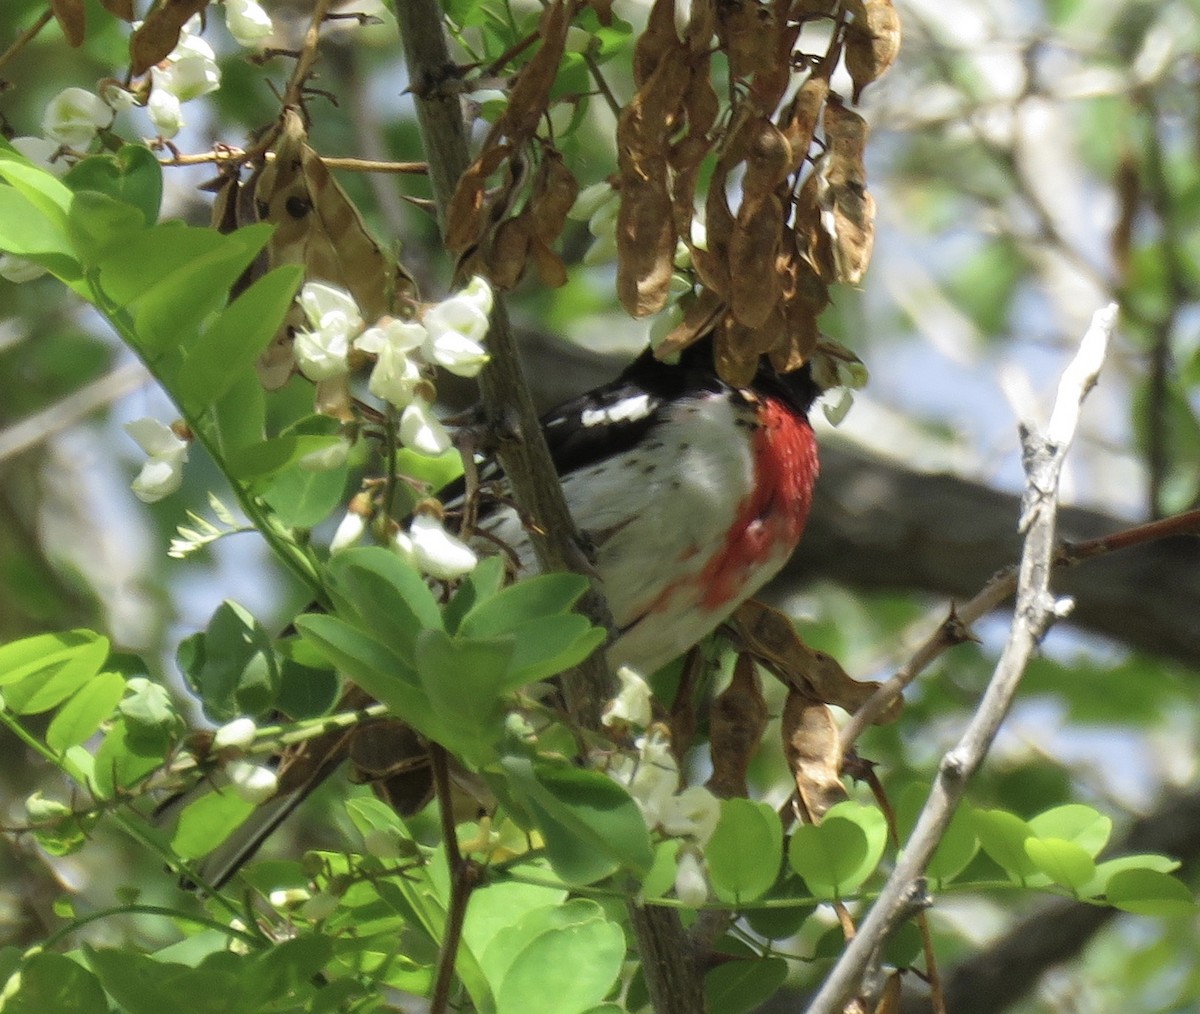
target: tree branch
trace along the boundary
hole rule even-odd
[[[1022,444],[1027,481],[1020,526],[1026,537],[1018,577],[1017,602],[1011,632],[979,707],[956,746],[944,756],[933,787],[906,848],[878,898],[810,1006],[808,1014],[837,1014],[863,987],[864,979],[889,933],[923,890],[923,872],[942,838],[969,779],[984,758],[1009,709],[1031,655],[1053,621],[1069,608],[1064,601],[1056,601],[1048,589],[1054,558],[1058,487],[1063,462],[1073,439],[1083,399],[1094,384],[1116,319],[1116,307],[1113,303],[1096,314],[1075,358],[1064,373],[1049,423],[1042,433],[1032,421],[1022,423]]]
[[[488,340],[493,359],[478,378],[487,421],[499,432],[515,430],[517,438],[501,444],[499,455],[518,505],[537,522],[531,536],[542,569],[586,572],[586,562],[538,421],[538,416],[522,370],[504,304],[497,299]],[[446,87],[456,80],[458,72],[450,58],[443,27],[443,11],[437,0],[397,0],[395,7],[406,56],[440,224],[444,231],[447,208],[462,174],[470,164],[467,140],[457,91]],[[695,1014],[705,1009],[702,984],[677,911],[644,909],[631,902],[628,909],[651,997],[660,1014]],[[565,674],[561,682],[568,707],[578,721],[590,728],[598,727],[604,702],[612,695],[612,681],[602,651],[598,651],[573,674]],[[600,626],[612,627],[604,598],[593,591],[581,604],[581,611]]]

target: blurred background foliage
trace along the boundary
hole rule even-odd
[[[875,261],[860,291],[840,290],[822,325],[866,361],[873,380],[837,433],[822,424],[822,439],[911,472],[917,499],[903,505],[873,502],[869,483],[856,493],[863,511],[922,513],[922,477],[948,472],[971,484],[1011,493],[1021,486],[1014,406],[1042,405],[1093,310],[1115,297],[1123,307],[1120,335],[1069,461],[1068,497],[1123,526],[1196,506],[1200,496],[1200,107],[1200,3],[1190,0],[901,0],[905,40],[899,63],[863,100],[873,133],[867,157],[879,214]],[[237,536],[180,565],[164,550],[188,507],[204,515],[210,490],[229,502],[215,470],[194,453],[181,494],[147,509],[127,489],[140,456],[119,425],[144,414],[171,419],[171,408],[98,322],[46,279],[0,289],[0,635],[5,639],[83,624],[105,630],[175,688],[174,647],[228,597],[245,604],[269,629],[298,605],[300,594],[251,536]],[[1128,647],[1118,626],[1106,635],[1061,625],[1052,635],[970,800],[1028,815],[1073,799],[1099,807],[1125,829],[1176,819],[1174,843],[1194,878],[1200,841],[1193,796],[1197,789],[1196,656]],[[1180,1011],[1200,1008],[1200,968],[1195,919],[1104,918],[1086,928],[1062,929],[1061,950],[1008,968],[1031,989],[1014,1009],[1026,1011]],[[592,240],[585,223],[571,223],[564,246],[571,280],[557,291],[526,284],[512,300],[538,396],[547,404],[613,374],[645,340],[646,324],[629,320],[615,303],[613,265],[580,263]],[[946,602],[915,557],[910,578],[891,569],[873,584],[867,558],[853,587],[824,572],[789,573],[772,592],[801,622],[804,635],[861,678],[885,677],[944,615]],[[393,19],[377,4],[345,4],[380,16],[381,24],[330,29],[316,85],[338,97],[336,116],[315,104],[312,144],[324,154],[412,160],[421,156]],[[954,649],[911,689],[902,722],[868,732],[860,747],[895,792],[928,778],[985,686],[1005,625],[998,619],[979,626],[980,643]],[[67,891],[77,909],[113,903],[148,860],[111,835],[79,855],[55,860],[22,837],[7,837],[0,858],[0,938],[24,946],[45,936]],[[37,133],[44,103],[65,85],[90,87],[126,62],[126,31],[91,1],[86,45],[70,51],[52,26],[0,70],[2,127],[14,135]],[[960,1010],[988,1010],[971,956],[1004,956],[1005,934],[1036,927],[1044,902],[1000,894],[941,897],[932,917],[946,974],[968,977]],[[449,270],[430,218],[415,204],[430,195],[421,177],[340,174],[377,234],[395,240],[428,297],[443,295]],[[251,62],[214,27],[226,84],[177,141],[184,152],[240,143],[274,116],[286,61]],[[595,98],[567,126],[563,149],[587,185],[615,170],[614,118]],[[305,846],[338,847],[345,813],[329,804],[346,785],[328,786],[282,834]],[[167,213],[206,223],[205,166],[167,170]],[[21,823],[25,798],[47,774],[4,741],[5,823]],[[499,2],[446,2],[481,53],[505,42],[484,14]],[[929,516],[925,526],[968,557],[982,518]],[[152,921],[96,924],[93,940],[170,940],[170,926]],[[44,9],[39,0],[12,0],[0,6],[0,46],[16,38]],[[307,3],[268,3],[285,49],[305,30]],[[628,38],[614,33],[608,79],[619,99],[630,95]],[[784,797],[787,775],[777,751],[763,750],[754,775]],[[615,0],[621,18],[645,19],[636,0]],[[1200,626],[1194,584],[1180,611]],[[150,134],[149,124],[126,113],[128,134]],[[445,388],[460,405],[471,393]],[[537,5],[513,3],[528,18]]]

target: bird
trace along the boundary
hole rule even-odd
[[[675,362],[663,362],[648,348],[615,378],[546,412],[539,420],[569,508],[614,623],[605,656],[611,671],[627,666],[646,678],[705,638],[780,571],[797,546],[808,518],[819,469],[817,442],[807,414],[822,391],[808,364],[785,375],[763,356],[749,385],[735,387],[717,376],[711,336],[684,349]],[[433,795],[427,755],[417,735],[399,719],[385,718],[301,744],[279,759],[279,791],[199,868],[206,886],[221,887],[317,785],[349,757],[354,771],[403,814],[418,811]],[[531,539],[507,489],[501,465],[491,461],[479,469],[476,546],[482,553],[503,548],[519,575],[538,572]],[[442,493],[450,517],[463,504],[464,485],[462,479]],[[338,710],[365,707],[371,699],[352,687]]]
[[[819,467],[816,440],[807,414],[820,391],[807,365],[787,374],[778,373],[764,356],[750,385],[738,388],[718,379],[710,340],[687,347],[676,363],[662,362],[648,348],[614,380],[550,410],[539,420],[571,514],[581,535],[613,619],[613,637],[606,650],[611,669],[627,666],[647,677],[703,639],[782,568],[798,544],[808,516]],[[504,495],[481,502],[479,527],[491,541],[509,547],[522,573],[536,573],[532,545],[518,514]],[[495,466],[480,479],[499,478],[503,476]]]

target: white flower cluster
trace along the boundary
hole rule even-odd
[[[603,264],[615,260],[617,255],[616,232],[616,223],[619,206],[619,194],[606,180],[584,188],[578,195],[568,217],[575,221],[587,221],[589,231],[595,240],[584,254],[583,263],[589,265]]]
[[[475,377],[489,359],[482,343],[488,328],[494,294],[486,280],[476,276],[464,289],[426,310],[420,321],[406,321],[386,316],[366,330],[355,299],[345,289],[322,282],[308,282],[301,291],[300,302],[310,327],[295,334],[294,353],[299,370],[313,382],[336,378],[350,372],[350,354],[354,350],[376,357],[368,384],[371,393],[400,410],[399,437],[404,446],[428,456],[442,455],[451,445],[448,433],[432,412],[433,390],[427,378],[430,368],[439,366],[461,377]]]
[[[713,834],[720,816],[720,801],[704,786],[693,786],[680,791],[680,774],[666,727],[654,725],[635,741],[636,753],[607,754],[596,759],[611,778],[626,788],[637,804],[648,827],[672,838],[683,839],[677,860],[676,895],[687,904],[698,907],[707,899],[708,887],[703,868],[703,849]],[[606,707],[602,720],[605,725],[615,727],[632,725],[645,728],[651,721],[651,691],[643,679],[629,667],[622,667],[617,674],[621,684],[620,692]]]
[[[278,790],[278,777],[272,769],[243,758],[243,753],[252,746],[258,734],[258,729],[254,720],[248,717],[240,717],[227,723],[215,731],[212,743],[213,751],[226,755],[223,769],[233,791],[246,802],[258,805],[270,799]]]
[[[171,428],[157,419],[144,418],[125,424],[125,430],[149,457],[132,486],[133,493],[144,503],[154,503],[177,491],[182,483],[182,465],[188,458],[188,443]]]

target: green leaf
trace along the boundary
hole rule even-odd
[[[958,805],[945,832],[936,849],[926,870],[926,876],[939,888],[950,882],[968,866],[979,850],[979,843],[969,805],[964,801]],[[928,794],[928,784],[913,783],[903,792],[897,805],[897,818],[902,837],[908,838]]]
[[[349,464],[345,463],[335,469],[314,470],[298,464],[275,473],[261,495],[273,511],[278,522],[288,529],[311,529],[328,518],[344,504]]]
[[[468,637],[489,638],[513,632],[524,624],[547,617],[555,617],[567,613],[588,587],[587,579],[578,574],[553,573],[538,576],[515,583],[481,602],[464,617],[460,626],[460,633]]]
[[[429,702],[411,661],[396,655],[390,648],[337,617],[310,614],[296,618],[295,625],[304,638],[333,666],[343,672],[361,687],[428,738],[445,743],[445,731]]]
[[[108,1014],[109,1005],[98,979],[78,962],[60,954],[42,951],[31,955],[19,968],[19,982],[14,993],[12,983],[5,989],[4,1012],[8,1014]]]
[[[595,882],[624,867],[641,876],[652,867],[653,853],[646,825],[639,808],[626,791],[605,775],[563,764],[533,763],[528,757],[506,755],[499,764],[509,778],[509,787],[533,817],[545,840],[547,856],[556,874],[568,884],[583,885]]]
[[[484,557],[470,574],[463,579],[444,611],[443,618],[446,630],[451,633],[457,633],[463,618],[478,605],[491,599],[502,587],[505,574],[504,561],[500,556]]]
[[[124,308],[178,271],[184,270],[196,260],[213,258],[222,247],[224,237],[212,229],[188,226],[176,221],[153,226],[128,238],[126,243],[107,250],[98,265],[100,286],[106,298],[116,310]]]
[[[173,851],[182,859],[195,859],[206,855],[227,839],[255,810],[254,804],[242,799],[237,793],[227,789],[223,791],[210,791],[189,802],[182,810],[171,844]]]
[[[110,645],[107,639],[90,631],[77,630],[66,633],[39,635],[0,648],[0,686],[4,686],[4,705],[15,714],[36,714],[50,709],[63,702],[100,672],[108,657]]]
[[[711,1014],[743,1014],[756,1010],[782,986],[787,976],[787,963],[784,959],[773,957],[749,960],[732,960],[716,966],[705,974],[704,988]]]
[[[1095,875],[1095,863],[1086,850],[1073,842],[1057,838],[1045,838],[1031,837],[1024,842],[1025,851],[1040,871],[1044,873],[1055,883],[1069,890],[1078,897],[1082,888],[1091,882]]]
[[[819,825],[801,825],[793,834],[789,852],[791,867],[802,876],[816,898],[837,899],[857,891],[878,865],[886,843],[886,821],[876,808],[849,801],[833,806]]]
[[[502,937],[508,936],[511,927],[518,922],[529,912],[562,905],[568,897],[567,890],[513,881],[501,881],[489,884],[473,893],[463,926],[463,940],[473,953],[480,956],[481,970],[488,948]]]
[[[1066,804],[1046,811],[1030,819],[1029,826],[1035,836],[1042,839],[1055,838],[1072,842],[1081,847],[1092,858],[1098,855],[1107,843],[1112,832],[1112,820],[1092,807],[1081,804]]]
[[[252,372],[255,363],[274,337],[303,279],[303,266],[287,265],[267,273],[237,297],[205,330],[188,351],[177,395],[188,410],[197,411],[223,396],[242,373]]]
[[[83,191],[75,194],[68,216],[68,232],[74,250],[83,264],[88,267],[95,265],[111,247],[127,243],[131,237],[145,229],[145,220],[141,212],[133,206],[102,193]]]
[[[170,741],[164,741],[160,749],[146,737],[139,737],[131,733],[126,721],[122,718],[115,721],[106,736],[95,756],[94,771],[94,790],[100,798],[109,799],[114,797],[118,789],[128,789],[163,764]]]
[[[126,681],[119,673],[103,672],[96,675],[77,691],[62,707],[51,722],[46,733],[46,742],[51,749],[61,752],[71,746],[82,744],[96,732],[102,722],[109,718],[124,694]]]
[[[88,962],[109,994],[126,1014],[161,1014],[165,1011],[179,1010],[194,1014],[211,1014],[248,1009],[243,1005],[244,991],[251,981],[252,959],[223,951],[209,956],[196,969],[173,962],[160,961],[130,949],[96,949],[86,945],[84,949]]]
[[[63,224],[72,198],[72,192],[66,185],[46,169],[35,165],[8,145],[0,149],[0,177],[30,201],[51,221]]]
[[[1155,854],[1136,854],[1116,858],[1097,864],[1093,880],[1080,892],[1083,897],[1090,898],[1105,894],[1109,879],[1119,872],[1132,869],[1147,869],[1162,873],[1170,873],[1180,868],[1180,862],[1167,856]]]
[[[1028,823],[1008,811],[994,809],[973,811],[972,820],[981,848],[995,862],[1016,882],[1023,884],[1038,873],[1038,868],[1025,849],[1025,842],[1034,835]]]
[[[337,436],[291,435],[277,437],[256,443],[232,449],[227,453],[226,462],[229,473],[233,478],[245,481],[267,478],[287,467],[297,465],[305,456],[334,447],[343,439]]]
[[[583,661],[605,641],[606,633],[578,613],[535,619],[520,625],[508,636],[516,643],[509,671],[504,680],[505,689],[512,690],[555,675]]]
[[[12,187],[0,186],[0,251],[34,259],[64,278],[78,277],[80,271],[74,256],[74,249],[67,233],[65,215],[59,220],[46,217],[43,211]]]
[[[441,611],[423,577],[411,566],[394,553],[379,547],[365,547],[346,550],[336,555],[329,566],[334,592],[362,622],[363,627],[389,646],[392,651],[414,664],[417,634],[423,629],[442,629]]]
[[[1149,869],[1126,869],[1113,874],[1106,887],[1106,899],[1109,904],[1121,910],[1141,915],[1162,916],[1193,915],[1196,908],[1196,902],[1187,886],[1177,879],[1164,873]]]
[[[157,749],[166,742],[170,734],[180,726],[181,722],[170,695],[165,687],[146,678],[138,676],[129,678],[126,683],[126,694],[119,703],[118,710],[128,724],[131,734],[145,739]]]
[[[783,856],[783,829],[776,810],[767,804],[744,799],[722,800],[720,819],[704,852],[712,885],[718,897],[723,901],[737,903],[752,901],[762,896],[773,886],[779,874]]]
[[[281,659],[280,684],[277,707],[294,721],[312,718],[327,713],[337,702],[340,690],[340,681],[335,671],[329,668],[308,666],[287,657]]]
[[[603,911],[593,902],[577,900],[548,911],[545,929],[525,941],[512,960],[497,992],[497,1014],[580,1014],[602,1001],[619,976],[625,956],[625,937],[620,927],[604,918]],[[585,907],[594,914],[588,918],[563,919],[583,911]]]
[[[55,671],[82,653],[90,658],[97,644],[102,644],[106,655],[108,650],[108,640],[90,630],[78,629],[72,631],[37,635],[12,642],[0,647],[0,687],[8,686],[48,669]]]
[[[279,692],[280,672],[270,635],[247,610],[232,601],[226,601],[216,610],[205,631],[192,636],[180,644],[176,657],[189,685],[201,699],[206,714],[214,721],[224,722],[240,715],[257,715],[272,707]]]
[[[453,741],[446,744],[475,763],[485,763],[494,757],[493,745],[502,737],[504,710],[502,706],[503,683],[514,649],[512,638],[487,641],[452,638],[442,630],[426,629],[419,632],[414,649],[417,671],[428,698],[443,727],[451,731]]]
[[[82,159],[64,177],[63,181],[73,192],[95,191],[132,206],[141,212],[144,227],[156,223],[162,196],[162,170],[157,158],[149,148],[140,144],[125,144],[115,153],[96,154]]]
[[[248,374],[238,378],[222,398],[216,400],[201,419],[199,424],[214,433],[224,458],[236,449],[261,442],[265,434],[266,411],[266,399],[264,391],[256,376]]]
[[[142,353],[153,360],[166,350],[190,345],[203,320],[223,307],[233,285],[262,249],[273,228],[264,223],[245,227],[227,235],[212,233],[220,243],[167,274],[157,267],[153,268],[158,281],[140,295],[132,306],[136,333]]]

